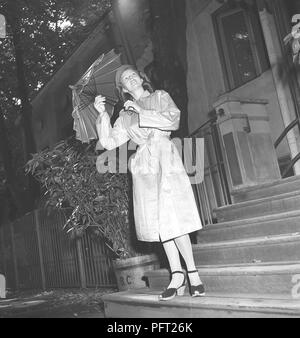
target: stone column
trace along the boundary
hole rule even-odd
[[[226,167],[231,193],[240,189],[261,184],[269,181],[273,181],[281,178],[276,152],[272,140],[268,114],[266,108],[267,101],[263,100],[249,100],[234,98],[226,96],[222,98],[214,104],[218,117],[218,123],[225,156]]]

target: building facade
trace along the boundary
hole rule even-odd
[[[287,76],[286,69],[290,67],[289,50],[284,44],[283,39],[292,30],[292,16],[296,13],[300,13],[299,1],[293,0],[289,1],[279,0],[270,1],[250,0],[241,1],[237,0],[187,0],[187,44],[188,70],[187,79],[189,91],[189,126],[192,131],[208,119],[208,114],[214,107],[215,103],[225,96],[240,99],[266,100],[272,139],[274,143],[284,129],[288,125],[299,116],[299,84],[295,71],[290,71]],[[299,152],[299,132],[296,127],[276,149],[279,161],[284,162],[286,158],[293,157]]]

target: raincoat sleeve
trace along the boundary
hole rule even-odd
[[[110,118],[107,112],[104,112],[101,117],[101,122],[96,124],[97,133],[98,133],[99,140],[96,146],[96,150],[101,150],[101,146],[108,150],[111,150],[116,148],[127,142],[129,139],[128,133],[123,124],[123,117],[121,116],[115,121],[113,129],[110,122]]]
[[[166,131],[173,131],[179,129],[180,117],[180,111],[168,93],[164,91],[158,91],[158,105],[157,109],[149,110],[144,110],[139,116],[139,123],[141,128],[154,128]]]

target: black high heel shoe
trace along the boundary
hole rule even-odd
[[[175,271],[171,273],[172,275],[176,273],[179,273],[184,275],[184,279],[183,282],[181,286],[177,288],[168,288],[159,296],[159,300],[161,301],[165,301],[173,299],[176,295],[179,296],[183,296],[184,294],[185,289],[186,285],[186,279],[185,274],[181,271]]]
[[[205,295],[205,291],[204,286],[202,283],[196,286],[190,284],[190,293],[192,297],[200,297]],[[198,273],[198,270],[195,270],[191,271],[187,271],[188,274],[193,273]]]

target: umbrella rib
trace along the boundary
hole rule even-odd
[[[99,78],[107,76],[112,74],[116,72],[116,71],[119,67],[119,66],[106,73],[102,74],[98,74],[96,73],[100,70],[96,70],[93,75],[95,77]]]
[[[95,74],[99,71],[106,67],[112,63],[117,60],[117,58],[121,55],[117,55],[114,59],[111,60],[107,63],[101,67],[96,70],[95,70],[94,74]],[[116,70],[118,67],[119,69],[119,66],[114,70],[112,72]],[[107,74],[109,74],[108,72]]]
[[[97,88],[97,85],[95,77],[93,75],[93,77],[95,88]]]
[[[83,87],[85,87],[88,83],[89,82],[92,75],[93,75],[93,71],[96,65],[102,61],[104,57],[104,54],[102,54],[97,60],[93,62],[93,63],[84,74],[81,78],[76,84],[77,85],[79,85],[81,81],[82,83],[83,81]]]
[[[106,63],[103,63],[102,67],[98,68],[101,69],[105,67],[116,60],[120,57],[120,54],[118,54],[114,56],[111,58],[107,58],[110,60]],[[102,59],[99,63],[104,60]]]
[[[110,98],[107,100],[107,97],[106,99],[108,104],[115,105],[117,101]]]

